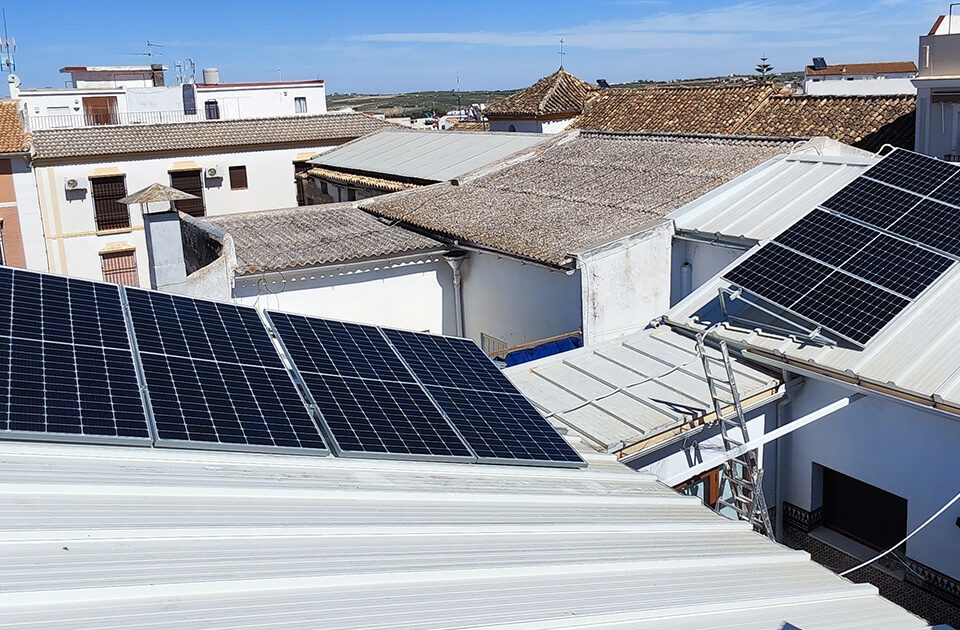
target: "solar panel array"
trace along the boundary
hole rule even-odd
[[[126,292],[132,323],[148,389],[158,442],[177,441],[187,445],[214,444],[228,447],[287,448],[326,451],[327,445],[299,395],[257,312],[252,308],[128,288]]]
[[[147,445],[244,450],[275,450],[311,454],[338,454],[371,457],[407,457],[453,461],[517,463],[575,467],[587,465],[471,341],[272,312],[268,313],[280,350],[257,310],[241,306],[8,268],[0,266],[0,436],[75,441],[125,441]]]
[[[864,345],[955,263],[960,252],[960,167],[899,148],[726,274],[728,281],[858,344]]]
[[[119,287],[0,267],[0,432],[24,437],[102,441],[125,440],[149,442],[150,436],[133,355],[128,339]]]
[[[271,311],[266,314],[295,366],[339,453],[362,456],[394,455],[421,458],[467,459],[484,462],[519,463],[561,466],[584,466],[583,460],[514,387],[472,341],[285,314]]]

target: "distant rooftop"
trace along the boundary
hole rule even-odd
[[[894,62],[857,63],[851,64],[832,64],[818,70],[808,64],[805,69],[806,76],[835,76],[869,74],[908,73],[915,73],[919,70],[913,61],[900,61]]]
[[[195,84],[198,89],[226,88],[259,87],[274,87],[291,86],[324,85],[325,79],[316,79],[314,80],[271,81],[251,82],[235,82],[229,83],[225,82],[213,83],[197,83]]]
[[[490,119],[519,117],[575,116],[582,111],[590,95],[599,88],[567,72],[562,67],[554,73],[539,80],[533,85],[490,105],[483,113]]]
[[[68,66],[62,68],[58,71],[62,73],[85,72],[150,72],[154,70],[161,70],[165,71],[169,69],[166,65],[158,65],[155,67],[151,65],[118,65],[116,66]]]

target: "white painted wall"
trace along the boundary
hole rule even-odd
[[[41,218],[39,196],[36,179],[28,159],[24,157],[11,159],[13,175],[14,190],[16,195],[21,236],[24,252],[26,268],[42,272],[48,270],[46,246]]]
[[[169,172],[177,162],[193,162],[202,169],[217,165],[222,168],[223,178],[205,180],[203,193],[207,215],[214,215],[297,206],[293,163],[299,156],[323,152],[333,147],[315,145],[306,147],[210,154],[197,154],[35,167],[50,271],[98,280],[102,279],[99,252],[110,245],[125,244],[136,248],[141,286],[149,286],[142,217],[138,206],[131,206],[131,225],[129,229],[97,233],[91,190],[67,193],[64,188],[65,178],[88,178],[95,173],[116,171],[125,175],[127,191],[131,193],[155,183],[170,184]],[[229,166],[246,166],[248,185],[246,190],[231,190],[228,173]]]
[[[432,256],[400,257],[380,262],[321,268],[300,272],[236,278],[233,296],[238,303],[314,316],[442,334],[455,334],[453,287],[450,268],[440,255]]]
[[[522,263],[515,259],[486,253],[470,252],[462,267],[462,281],[465,336],[479,341],[481,332],[505,341],[509,346],[517,345],[581,329],[580,277],[578,271],[569,275],[540,266]]]
[[[905,498],[908,502],[908,532],[916,528],[960,490],[960,419],[874,394],[789,435],[784,443],[784,499],[808,511],[822,505],[820,482],[814,473],[816,463]],[[954,523],[960,514],[960,507],[955,506],[906,543],[908,556],[954,578],[960,578],[960,531]],[[789,406],[791,418],[800,417],[848,395],[850,391],[835,382],[823,382],[808,378]]]
[[[806,78],[804,84],[804,92],[809,95],[882,95],[915,94],[917,89],[912,84],[913,73],[898,73],[879,78],[874,75],[854,75],[831,77]]]
[[[671,248],[674,229],[671,221],[663,221],[646,230],[577,254],[577,266],[581,273],[582,315],[584,341],[587,345],[618,337],[643,328],[652,320],[666,312],[670,305]]]
[[[673,243],[670,298],[670,306],[674,305],[686,296],[683,290],[681,266],[686,262],[690,263],[691,273],[691,291],[695,289],[714,277],[722,270],[745,253],[748,248],[740,249],[714,244],[694,242],[676,238]]]
[[[221,119],[287,116],[295,115],[295,98],[300,97],[306,98],[307,109],[306,116],[327,113],[325,87],[325,83],[298,84],[294,83],[289,84],[278,83],[266,85],[223,86],[197,86],[196,91],[198,113],[203,113],[205,101],[216,100],[219,104]]]
[[[153,70],[139,70],[137,71],[77,71],[69,73],[77,89],[109,87],[148,87],[153,85]]]
[[[566,129],[572,122],[575,118],[571,117],[566,119],[541,121],[535,120],[493,120],[489,121],[490,131],[499,132],[508,132],[512,131],[528,133],[540,133],[553,134],[558,133]],[[515,128],[511,130],[511,125]]]

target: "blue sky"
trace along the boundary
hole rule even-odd
[[[372,0],[361,2],[316,0],[290,3],[238,0],[227,2],[26,2],[21,0],[6,7],[9,32],[17,39],[17,71],[26,87],[63,85],[57,70],[66,65],[143,63],[146,58],[129,54],[144,51],[146,39],[164,44],[163,64],[189,56],[200,66],[218,66],[224,81],[276,79],[279,66],[285,79],[326,78],[329,92],[386,92],[454,88],[458,71],[463,90],[522,88],[557,68],[559,38],[566,40],[565,68],[589,81],[604,77],[612,82],[704,76],[749,72],[763,52],[778,71],[800,69],[813,56],[825,56],[829,62],[916,59],[917,37],[926,32],[948,3],[928,0],[811,0],[800,2],[770,0],[718,1],[616,0],[593,2],[578,0],[425,3]]]

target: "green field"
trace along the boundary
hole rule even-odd
[[[327,97],[328,109],[352,108],[359,111],[372,112],[381,112],[390,117],[420,117],[427,113],[443,113],[458,108],[458,95],[455,91],[424,91],[395,94],[332,94]],[[612,85],[612,87],[706,86],[733,84],[753,77],[709,77],[679,80],[668,82],[656,82],[640,80],[633,82]],[[476,103],[490,103],[513,94],[515,90],[501,91],[464,91],[459,96],[464,107]],[[791,72],[771,75],[771,79],[778,83],[803,77],[803,72]]]

